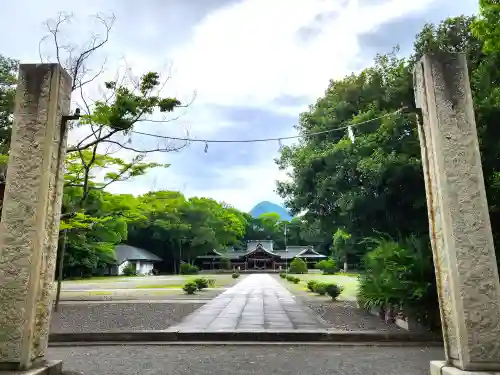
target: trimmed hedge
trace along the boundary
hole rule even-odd
[[[196,283],[194,282],[188,282],[183,286],[183,290],[188,294],[190,295],[195,294],[196,290],[198,290],[198,287]]]
[[[309,280],[307,283],[307,288],[310,292],[314,292],[314,288],[315,286],[318,282],[319,281],[313,280]]]
[[[337,284],[333,283],[329,284],[327,284],[325,288],[326,292],[326,294],[332,298],[332,300],[336,300],[339,297],[343,290],[342,286],[338,286]]]

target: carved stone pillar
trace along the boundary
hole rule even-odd
[[[42,362],[46,347],[52,306],[54,275],[63,182],[63,164],[66,147],[66,133],[62,124],[62,116],[69,113],[71,89],[71,77],[57,64],[20,64],[13,128],[0,230],[0,369],[16,369],[25,370]]]
[[[446,355],[446,362],[431,362],[431,374],[467,374],[471,371],[500,371],[500,286],[485,190],[465,54],[424,55],[415,70],[415,90],[417,107],[422,110],[419,127],[429,215],[431,240],[435,265]]]

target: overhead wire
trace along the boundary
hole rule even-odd
[[[211,139],[205,139],[185,137],[168,136],[149,133],[135,130],[130,132],[130,133],[164,139],[191,142],[200,142],[206,144],[205,151],[207,148],[208,143],[248,143],[267,142],[276,141],[280,142],[284,140],[295,139],[325,134],[348,129],[355,127],[379,120],[399,113],[403,111],[406,107],[403,107],[397,110],[372,119],[335,128],[322,131],[292,136],[265,138],[233,140]]]

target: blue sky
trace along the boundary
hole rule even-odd
[[[154,69],[171,76],[164,93],[188,101],[196,91],[196,98],[191,107],[180,112],[180,119],[166,124],[142,123],[135,129],[158,134],[180,136],[187,134],[198,139],[239,139],[292,136],[299,113],[323,94],[329,80],[369,66],[375,54],[389,52],[398,43],[403,54],[411,51],[414,36],[426,22],[437,22],[449,16],[476,13],[478,0],[155,0],[89,0],[85,1],[63,0],[20,0],[4,4],[0,19],[0,53],[27,62],[39,62],[39,41],[46,33],[42,24],[46,19],[55,17],[59,11],[72,12],[76,17],[64,34],[68,42],[82,43],[94,27],[87,17],[98,12],[117,15],[109,45],[91,62],[97,66],[106,57],[106,75],[111,78],[125,62],[137,75]],[[243,210],[248,210],[261,200],[281,202],[274,191],[276,179],[285,178],[272,161],[278,155],[279,143],[272,142],[251,144],[210,144],[206,154],[204,144],[194,143],[177,153],[161,153],[148,156],[151,160],[171,164],[171,168],[155,170],[133,181],[113,184],[110,191],[140,194],[155,189],[179,190],[188,196],[206,196],[229,203]],[[133,145],[154,146],[158,141],[142,136],[134,135]],[[42,44],[42,53],[50,59],[55,57],[48,44]],[[86,95],[93,97],[98,91],[97,84],[87,88]],[[71,139],[77,139],[81,134],[74,132]],[[132,156],[125,152],[120,155],[126,158]]]

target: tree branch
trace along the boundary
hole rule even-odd
[[[186,141],[183,145],[177,147],[175,146],[167,146],[163,147],[157,146],[159,147],[143,150],[141,150],[131,146],[126,146],[119,142],[111,140],[107,140],[103,141],[103,143],[108,143],[117,145],[121,148],[119,149],[124,149],[130,151],[132,151],[143,154],[145,153],[162,152],[177,152],[181,150],[186,147],[186,146],[190,143]]]

